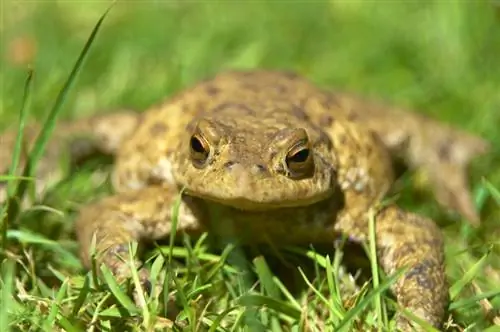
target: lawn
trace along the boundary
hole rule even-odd
[[[268,68],[293,70],[309,78],[320,86],[352,91],[365,96],[413,109],[482,136],[492,143],[492,151],[473,162],[470,173],[477,205],[481,212],[481,226],[476,230],[458,216],[442,211],[415,174],[405,174],[399,182],[399,203],[405,208],[431,217],[438,222],[446,236],[447,269],[452,299],[446,327],[449,331],[500,331],[500,193],[500,5],[493,1],[424,1],[420,2],[328,1],[207,1],[200,2],[180,1],[118,1],[104,20],[75,83],[65,99],[59,119],[74,119],[122,108],[142,110],[192,83],[228,68]],[[147,308],[136,309],[123,291],[110,280],[98,281],[82,269],[72,228],[79,207],[110,192],[107,160],[96,159],[75,170],[60,165],[65,176],[36,204],[23,206],[17,218],[3,219],[7,240],[2,242],[2,273],[0,315],[1,330],[35,331],[44,330],[81,331],[152,330],[153,325],[170,326],[172,322],[165,318],[164,298],[152,300]],[[284,280],[273,275],[275,263],[259,255],[246,264],[254,273],[245,273],[237,250],[210,253],[203,241],[174,247],[167,246],[165,263],[161,255],[154,259],[153,270],[169,262],[169,249],[173,250],[177,274],[168,273],[170,292],[175,291],[177,301],[185,306],[178,319],[186,331],[244,331],[328,331],[342,324],[346,331],[390,326],[392,301],[388,293],[381,293],[372,280],[356,285],[340,263],[346,249],[337,252],[328,260],[309,254],[312,273],[300,292],[287,291]],[[96,23],[111,2],[49,1],[45,2],[3,1],[0,129],[17,126],[29,67],[35,69],[27,109],[31,121],[45,119]],[[300,270],[292,268],[298,279],[304,283]],[[302,255],[285,253],[295,259]]]

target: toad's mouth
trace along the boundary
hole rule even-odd
[[[292,208],[308,206],[325,200],[331,196],[331,192],[327,192],[322,195],[318,195],[310,197],[303,197],[294,199],[279,197],[281,198],[263,200],[253,199],[243,196],[230,196],[224,197],[211,195],[198,192],[191,191],[185,188],[184,193],[197,198],[223,206],[230,207],[238,210],[249,211],[261,211]]]

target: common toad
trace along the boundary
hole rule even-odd
[[[488,144],[481,139],[417,114],[370,103],[351,95],[324,91],[299,76],[288,73],[264,71],[224,72],[176,95],[140,114],[118,113],[59,125],[53,137],[64,137],[75,131],[86,131],[94,135],[98,147],[117,156],[111,180],[116,193],[82,209],[75,225],[84,265],[90,267],[89,251],[94,234],[100,262],[104,263],[121,279],[129,276],[127,265],[118,256],[127,252],[129,241],[154,240],[167,237],[171,230],[172,206],[183,187],[177,230],[195,237],[205,231],[238,238],[239,243],[271,243],[275,246],[315,243],[333,243],[342,233],[357,241],[367,241],[369,213],[374,208],[376,224],[376,244],[380,263],[386,273],[391,274],[400,268],[407,267],[407,272],[395,285],[393,290],[400,305],[437,327],[442,324],[448,299],[442,233],[431,219],[402,210],[393,203],[381,204],[393,181],[392,159],[396,156],[403,157],[409,167],[422,170],[430,177],[437,200],[445,207],[455,209],[472,222],[480,220],[472,202],[466,179],[466,168],[471,158],[488,150]],[[398,328],[408,330],[410,325],[402,314],[397,319]],[[143,268],[140,272],[142,282],[147,283],[149,272]],[[13,139],[3,135],[2,146],[8,146]]]

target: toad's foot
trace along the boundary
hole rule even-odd
[[[433,221],[414,214],[405,212],[395,207],[385,207],[376,215],[375,224],[376,244],[378,259],[384,271],[388,274],[392,274],[403,267],[408,269],[402,278],[396,282],[393,288],[399,305],[438,329],[443,321],[448,301],[448,291],[445,273],[443,241],[442,234]],[[367,218],[354,219],[350,216],[343,216],[336,226],[338,230],[360,241],[367,241],[369,235]],[[397,327],[403,331],[412,331],[410,320],[401,314],[397,314]]]
[[[80,247],[80,254],[85,267],[89,268],[91,264],[90,251],[92,243],[95,243],[96,260],[99,265],[104,264],[110,269],[119,282],[131,279],[132,266],[129,262],[129,243],[135,241],[150,241],[166,237],[171,232],[173,207],[178,191],[174,188],[163,186],[154,186],[135,191],[129,191],[105,198],[97,203],[83,208],[76,222],[76,231]],[[199,223],[195,212],[189,205],[189,198],[180,204],[176,232],[181,233],[198,234],[203,231]],[[136,260],[134,268],[139,268],[139,276],[141,287],[147,291],[151,291],[151,282],[149,272],[146,268],[140,268],[141,262]],[[137,305],[142,306],[135,289],[134,296]]]

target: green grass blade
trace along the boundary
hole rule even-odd
[[[226,260],[227,262],[228,256],[232,253],[230,252],[234,249],[234,245],[230,244],[229,245],[225,247],[223,251],[219,257],[219,260],[215,263],[213,267],[207,271],[205,279],[207,283],[209,281],[221,270],[223,270],[226,265]]]
[[[2,286],[0,290],[0,330],[3,331],[9,331],[9,324],[10,320],[9,313],[9,308],[11,311],[14,307],[12,297],[15,291],[14,280],[16,271],[15,262],[8,260],[2,262],[1,267],[1,274]]]
[[[375,289],[380,286],[379,269],[376,246],[375,219],[375,215],[372,209],[369,214],[369,248],[368,252],[370,259],[373,287]],[[381,331],[381,326],[387,326],[387,321],[386,317],[384,313],[382,300],[380,292],[375,294],[374,299],[375,308],[377,315],[378,319],[382,320],[381,324],[379,324],[378,331]]]
[[[342,313],[338,311],[336,307],[332,305],[330,301],[316,288],[314,286],[308,278],[301,268],[298,268],[299,272],[307,285],[315,294],[316,295],[318,300],[322,301],[332,313],[338,317],[342,317]]]
[[[34,70],[30,69],[27,76],[24,87],[21,109],[20,108],[19,118],[18,131],[15,143],[11,164],[8,175],[8,178],[14,178],[20,161],[22,146],[22,139],[28,112],[27,111],[29,105],[32,86]],[[9,181],[7,188],[8,198],[7,204],[4,205],[0,214],[0,218],[2,225],[2,246],[5,246],[7,242],[7,230],[9,227],[9,218],[4,218],[8,213],[8,207],[15,190],[14,181]]]
[[[280,299],[281,295],[279,289],[274,282],[274,276],[267,263],[263,256],[256,257],[254,260],[255,269],[263,288],[268,295],[276,299]]]
[[[459,301],[456,301],[450,304],[449,309],[450,310],[455,310],[461,308],[467,307],[474,306],[478,305],[479,301],[483,300],[484,299],[491,299],[495,297],[500,296],[500,288],[495,290],[481,293]]]
[[[217,317],[212,323],[208,332],[216,332],[218,328],[225,330],[221,325],[221,324],[223,320],[230,312],[235,311],[239,308],[236,307],[231,307],[221,312]]]
[[[480,275],[480,270],[483,266],[489,256],[490,252],[489,251],[483,255],[463,276],[463,277],[453,284],[450,288],[450,297],[452,300],[455,299],[465,286],[476,276]]]
[[[300,319],[301,311],[286,302],[271,298],[272,297],[261,295],[253,294],[251,295],[243,295],[238,299],[237,303],[244,306],[249,307],[264,307],[269,308],[275,310],[280,313],[284,314],[293,318],[297,320]]]
[[[500,205],[500,190],[499,190],[490,182],[486,180],[482,180],[484,185],[488,190],[491,196],[492,197],[493,197],[496,202],[496,203]]]
[[[66,317],[61,316],[61,317],[58,318],[58,323],[63,329],[63,331],[68,332],[82,332],[85,330],[80,329],[72,324],[71,323]]]
[[[183,188],[178,195],[172,207],[172,213],[171,224],[172,222],[171,231],[169,237],[169,251],[168,264],[171,265],[172,263],[172,258],[174,247],[176,235],[180,206],[182,202],[182,197],[184,189],[185,188]]]
[[[35,141],[32,149],[29,154],[27,162],[23,171],[23,176],[31,176],[35,168],[37,163],[42,156],[45,147],[55,126],[57,117],[60,113],[69,92],[73,86],[94,41],[101,26],[112,7],[112,4],[99,19],[96,25],[95,25],[67,79],[59,93],[54,104]],[[19,212],[20,207],[18,201],[14,199],[9,199],[7,211],[9,221],[15,220]],[[14,197],[22,198],[27,188],[27,182],[23,181],[17,186]]]
[[[57,316],[60,312],[60,304],[64,299],[66,295],[68,287],[68,280],[65,280],[58,291],[55,300],[52,302],[47,319],[44,322],[44,327],[46,331],[50,331],[56,324],[56,320]]]
[[[74,302],[74,304],[71,315],[75,317],[77,317],[81,308],[82,308],[88,295],[90,295],[90,282],[88,274],[84,277],[84,281],[79,293],[78,296]]]
[[[370,304],[374,299],[374,298],[387,290],[405,273],[407,269],[399,269],[396,273],[385,280],[378,288],[374,289],[365,296],[355,307],[348,311],[341,322],[336,326],[336,330],[340,330],[348,324]]]
[[[125,293],[120,287],[120,286],[113,275],[109,269],[106,265],[102,265],[101,268],[102,275],[111,292],[118,301],[129,313],[134,314],[139,313],[136,307],[132,301]]]
[[[485,329],[483,332],[500,332],[500,326],[496,325],[494,326],[490,326],[490,327]]]
[[[18,128],[11,164],[9,171],[9,176],[15,176],[15,174],[20,162],[23,143],[23,136],[27,118],[30,100],[34,72],[33,69],[29,69],[24,88],[22,105],[20,110]],[[13,193],[14,188],[9,182],[8,188],[8,192],[9,196]]]
[[[267,263],[263,256],[258,256],[254,261],[255,270],[257,274],[264,291],[267,294],[272,298],[278,300],[282,299],[279,289],[274,282],[274,276]],[[276,316],[271,314],[269,318],[271,326],[276,326],[272,330],[274,331],[281,330],[279,327],[279,323]]]

